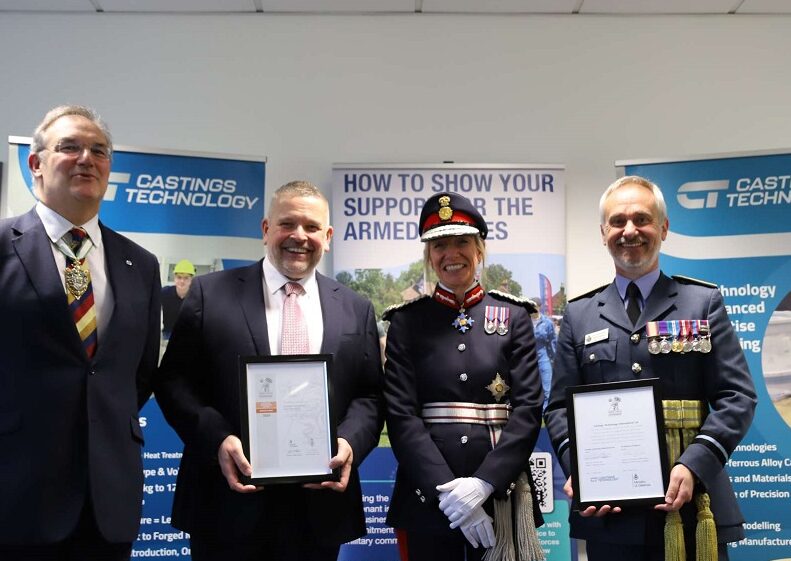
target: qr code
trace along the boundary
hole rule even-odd
[[[551,513],[554,509],[554,500],[552,464],[552,459],[549,453],[545,452],[535,452],[531,454],[529,462],[536,495],[542,513]]]

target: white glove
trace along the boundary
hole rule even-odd
[[[494,546],[495,536],[491,517],[487,515],[482,506],[480,506],[473,510],[469,517],[467,517],[466,521],[460,528],[466,539],[470,542],[473,547],[477,548],[479,544],[486,548],[490,548]]]
[[[474,477],[465,477],[456,479],[436,487],[440,500],[439,507],[451,522],[450,527],[455,528],[459,527],[471,513],[485,501],[493,492],[493,486],[482,479]]]

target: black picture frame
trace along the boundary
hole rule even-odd
[[[317,483],[325,481],[339,481],[340,469],[331,470],[328,465],[330,459],[337,454],[337,432],[332,383],[333,356],[329,354],[302,355],[246,356],[239,358],[239,374],[242,445],[246,457],[253,467],[252,475],[239,478],[245,483],[258,486],[291,483]]]
[[[570,444],[573,497],[572,506],[575,510],[584,510],[590,506],[598,508],[604,505],[627,507],[664,504],[669,477],[663,412],[658,378],[633,380],[566,387],[566,395]],[[629,399],[635,406],[652,407],[653,411],[643,411],[639,414],[641,421],[635,421],[633,416],[628,416],[629,421],[610,420],[618,411],[601,412],[601,405],[619,408],[624,399]],[[620,486],[621,491],[610,495],[602,494],[601,487]],[[596,472],[601,465],[601,473]],[[650,425],[655,422],[655,429]]]

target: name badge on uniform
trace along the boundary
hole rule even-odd
[[[589,345],[602,340],[607,340],[609,336],[609,328],[604,328],[604,329],[586,334],[584,341],[585,345]]]

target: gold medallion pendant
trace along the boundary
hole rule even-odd
[[[65,269],[65,282],[67,290],[75,299],[79,299],[86,291],[90,282],[90,276],[89,272],[76,263],[73,263]]]

